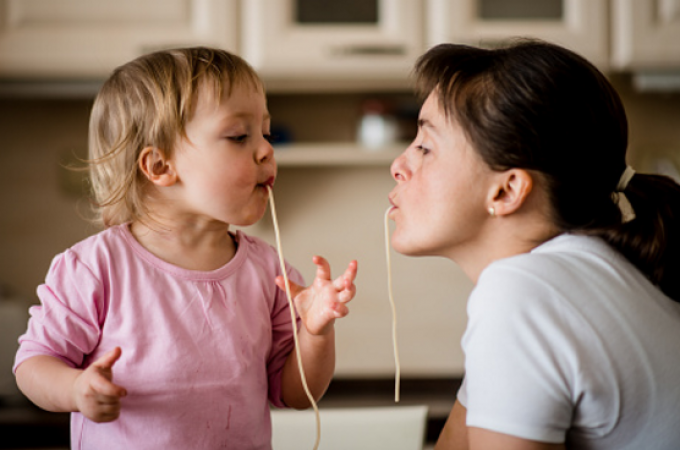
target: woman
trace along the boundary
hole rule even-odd
[[[418,90],[426,98],[420,113],[418,134],[412,145],[394,161],[391,171],[398,184],[390,194],[390,217],[397,223],[391,245],[404,255],[440,255],[455,261],[476,285],[468,301],[468,325],[461,343],[466,354],[465,379],[436,449],[672,449],[680,442],[677,411],[680,400],[680,247],[676,233],[680,211],[680,186],[667,177],[637,174],[626,163],[627,121],[619,96],[603,75],[582,57],[555,45],[536,41],[519,41],[505,48],[490,50],[447,44],[434,47],[419,59],[415,71]]]

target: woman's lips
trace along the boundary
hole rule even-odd
[[[392,198],[390,197],[388,200],[391,206],[388,208],[387,212],[387,216],[389,217],[393,216],[392,215],[398,207],[395,204]]]

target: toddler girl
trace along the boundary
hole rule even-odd
[[[72,449],[187,449],[192,448],[271,449],[270,406],[304,408],[309,406],[297,366],[291,317],[276,251],[269,244],[229,227],[251,225],[263,216],[277,171],[269,136],[270,118],[261,81],[249,65],[239,57],[216,49],[194,48],[158,52],[137,59],[115,70],[96,98],[90,120],[90,163],[97,218],[106,230],[79,243],[54,258],[45,282],[37,289],[42,305],[32,307],[28,330],[21,338],[15,365],[18,386],[37,405],[49,411],[71,411]],[[327,388],[334,370],[334,320],[349,313],[346,304],[355,294],[356,261],[351,262],[343,275],[331,281],[328,262],[316,256],[317,276],[310,288],[303,288],[301,274],[291,267],[287,269],[301,325],[298,333],[301,354],[311,393],[318,399]]]

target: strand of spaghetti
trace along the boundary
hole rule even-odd
[[[396,308],[394,300],[392,285],[392,275],[390,249],[389,216],[390,206],[385,214],[385,238],[386,256],[388,280],[388,292],[389,300],[391,305],[393,321],[392,326],[392,334],[394,350],[395,366],[395,402],[399,402],[400,390],[400,367],[397,337],[397,325]]]
[[[308,387],[301,356],[298,335],[297,322],[288,278],[284,260],[274,198],[272,188],[267,186],[269,194],[270,207],[274,228],[281,271],[283,275],[293,328],[294,335],[294,342],[296,351],[298,368],[300,373],[302,384],[305,392],[314,410],[316,419],[316,438],[314,450],[317,450],[320,442],[320,417],[318,407]]]

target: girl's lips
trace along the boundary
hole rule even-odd
[[[265,188],[270,187],[268,188],[273,188],[275,180],[275,178],[276,177],[272,176],[265,181],[257,184],[257,185]]]

